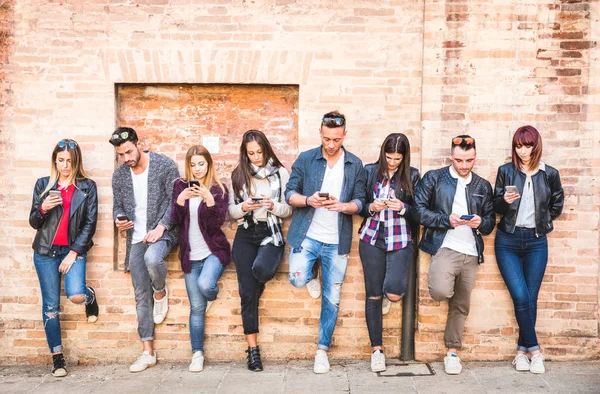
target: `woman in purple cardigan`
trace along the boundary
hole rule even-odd
[[[180,225],[179,238],[179,254],[190,304],[190,333],[193,357],[188,371],[195,372],[202,371],[204,363],[203,343],[204,339],[205,313],[216,298],[219,291],[217,283],[223,272],[225,267],[231,261],[230,246],[224,233],[221,228],[226,218],[228,206],[228,190],[218,179],[211,155],[206,148],[200,145],[195,145],[188,150],[185,160],[185,178],[179,178],[174,182],[171,218],[173,222]]]

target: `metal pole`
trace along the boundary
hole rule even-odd
[[[411,234],[415,234],[413,241],[414,252],[413,259],[409,272],[409,277],[406,294],[403,298],[402,327],[401,332],[401,348],[400,359],[404,361],[410,361],[414,360],[415,317],[416,301],[416,282],[417,278],[416,267],[418,253],[417,242],[414,240],[418,240],[418,229]]]

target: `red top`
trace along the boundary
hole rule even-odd
[[[72,184],[64,188],[58,187],[61,192],[63,211],[61,219],[57,228],[56,234],[52,245],[69,246],[68,233],[69,227],[70,209],[71,203],[75,188],[76,187]]]

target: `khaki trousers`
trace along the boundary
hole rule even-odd
[[[444,339],[446,348],[461,348],[462,344],[461,339],[467,317],[469,313],[471,293],[474,285],[478,268],[478,257],[464,254],[448,248],[440,248],[436,254],[432,257],[428,277],[428,286],[431,297],[436,301],[442,301],[448,299],[448,313]]]

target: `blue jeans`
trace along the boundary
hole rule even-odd
[[[497,262],[501,273],[513,300],[516,319],[519,327],[518,350],[528,352],[540,349],[535,329],[537,314],[537,299],[547,264],[548,254],[548,247],[546,235],[536,237],[534,229],[521,228],[517,227],[512,235],[498,229],[495,240],[495,250]]]
[[[211,255],[203,260],[191,261],[191,272],[184,275],[185,283],[190,303],[190,314],[189,321],[192,352],[203,351],[205,324],[205,313],[207,301],[214,301],[218,295],[219,289],[217,282],[224,271],[224,267],[216,256]]]
[[[338,315],[342,284],[343,284],[349,255],[338,255],[338,245],[322,243],[306,236],[299,248],[293,248],[289,257],[289,280],[297,289],[304,286],[313,278],[312,268],[317,258],[321,260],[322,270],[322,300],[319,327],[319,334],[318,349],[329,350]]]
[[[61,313],[60,306],[61,273],[57,270],[62,261],[70,251],[70,248],[65,246],[54,246],[51,248],[52,256],[41,255],[34,252],[34,265],[39,279],[42,297],[42,317],[48,345],[51,353],[61,352],[63,349],[61,338],[59,315]],[[91,291],[86,286],[86,255],[79,255],[65,276],[64,287],[67,296],[72,302],[74,297],[80,295],[85,295],[85,300],[79,303],[86,304],[94,300]]]

